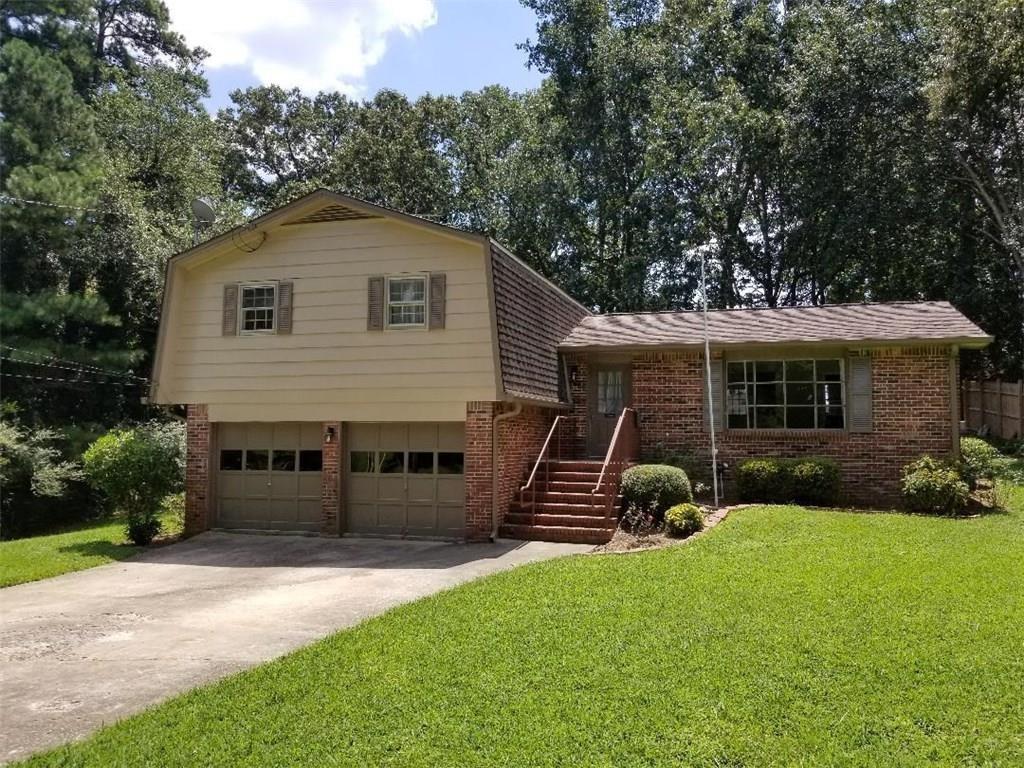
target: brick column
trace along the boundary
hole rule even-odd
[[[343,510],[341,492],[341,458],[344,454],[342,442],[342,426],[340,422],[325,422],[322,426],[322,476],[320,534],[324,536],[339,536],[341,515]]]
[[[468,402],[467,407],[465,430],[465,464],[464,468],[466,505],[465,510],[465,539],[472,541],[488,540],[491,533],[491,517],[493,468],[492,463],[492,434],[496,403],[490,402]]]
[[[190,536],[208,529],[210,524],[210,466],[211,432],[207,405],[187,405],[185,507],[184,534]]]

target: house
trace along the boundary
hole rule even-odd
[[[186,531],[214,528],[479,539],[496,535],[587,541],[606,541],[614,525],[618,475],[628,461],[672,450],[708,459],[710,421],[715,424],[719,457],[731,467],[747,456],[833,456],[841,465],[845,493],[852,502],[885,503],[895,498],[901,465],[923,454],[948,455],[958,451],[958,350],[985,346],[991,339],[945,301],[714,311],[709,315],[710,366],[704,364],[702,314],[690,312],[596,315],[490,239],[321,189],[170,259],[150,396],[153,403],[187,405]]]

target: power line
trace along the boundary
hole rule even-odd
[[[0,204],[12,204],[33,205],[51,208],[82,212],[105,214],[120,216],[127,216],[126,212],[109,209],[104,209],[81,206],[76,206],[29,199],[20,198],[9,195],[0,195]],[[162,216],[163,219],[181,223],[189,224],[193,223],[191,218],[183,217]]]
[[[58,369],[73,372],[109,376],[112,378],[133,378],[145,381],[147,380],[125,373],[105,373],[100,370],[91,370],[87,368],[68,366],[50,362],[41,362],[26,360],[8,356],[0,355],[0,360],[12,363],[41,367]]]
[[[142,386],[142,383],[130,382],[120,382],[105,380],[93,380],[45,377],[20,374],[15,374],[3,371],[0,371],[0,376],[4,377],[49,382],[57,382],[71,385],[94,384],[109,386],[128,387],[133,387]]]
[[[67,369],[85,372],[134,379],[148,383],[150,379],[127,372],[108,369],[59,357],[54,355],[47,355],[20,349],[4,344],[0,344],[0,348],[46,361],[71,365],[76,367]],[[3,358],[15,362],[21,362],[31,364],[38,364],[31,361],[20,360],[13,358]],[[59,365],[52,365],[57,368],[64,367]]]

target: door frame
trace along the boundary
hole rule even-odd
[[[632,376],[632,364],[630,360],[618,358],[600,358],[591,360],[588,367],[589,379],[587,389],[587,439],[586,443],[588,456],[604,459],[608,446],[599,447],[597,444],[596,423],[598,416],[605,418],[604,414],[597,414],[597,394],[599,371],[604,370],[621,370],[623,374],[623,409],[631,407],[633,403]]]

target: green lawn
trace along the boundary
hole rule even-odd
[[[1012,513],[960,520],[777,507],[738,510],[707,535],[685,546],[641,554],[575,557],[520,568],[408,605],[279,660],[185,695],[106,729],[84,742],[39,756],[30,765],[93,766],[569,766],[766,766],[1023,765],[1024,746],[1024,491],[1015,490]]]
[[[80,525],[59,533],[0,542],[0,588],[37,580],[84,569],[127,558],[141,550],[126,541],[124,521],[118,518],[107,518],[102,520]],[[174,517],[165,515],[163,519],[165,531],[175,534],[181,527]]]

